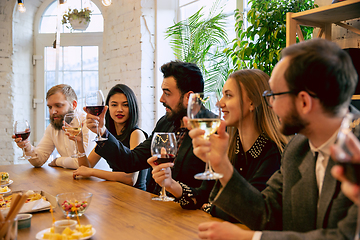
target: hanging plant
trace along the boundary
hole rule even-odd
[[[72,9],[68,8],[70,9],[63,15],[62,22],[63,25],[66,25],[67,28],[75,30],[85,30],[88,26],[89,25],[92,11],[88,8],[84,8],[79,11],[78,9]]]

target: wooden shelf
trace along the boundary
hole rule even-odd
[[[353,95],[352,98],[352,100],[360,100],[360,95]]]
[[[345,26],[341,21],[349,20],[360,17],[360,0],[349,0],[317,8],[301,12],[295,13],[288,12],[286,17],[286,40],[287,46],[291,45],[296,43],[296,33],[301,41],[303,41],[302,33],[301,33],[299,25],[311,26],[321,28],[317,37],[321,37],[324,33],[325,39],[331,40],[331,25],[334,24],[344,27],[360,35],[360,30],[347,25]]]

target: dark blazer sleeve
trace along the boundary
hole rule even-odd
[[[148,168],[151,166],[147,162],[147,158],[151,157],[151,143],[153,134],[135,148],[132,150],[126,147],[119,141],[110,133],[108,131],[108,140],[98,144],[95,149],[95,152],[106,160],[109,165],[114,171],[133,172]],[[158,122],[153,132],[164,132],[168,131],[171,125],[163,116]]]
[[[299,134],[290,141],[283,154],[281,168],[272,176],[268,182],[268,186],[264,191],[260,192],[253,187],[242,177],[235,170],[230,180],[222,189],[220,185],[215,186],[211,194],[210,199],[213,203],[227,213],[254,230],[263,230],[262,239],[353,239],[356,226],[356,220],[357,206],[344,196],[342,192],[337,190],[339,186],[334,179],[331,179],[330,170],[331,166],[329,165],[324,178],[328,180],[324,184],[322,194],[320,198],[319,208],[324,208],[325,203],[325,217],[318,227],[316,221],[320,212],[317,208],[317,190],[315,178],[315,162],[309,148],[307,139]],[[324,187],[331,181],[335,182],[333,191],[330,187]],[[323,191],[334,192],[334,194],[328,194]],[[322,197],[324,193],[328,197]],[[315,192],[315,197],[311,194]],[[310,180],[314,181],[313,185]]]

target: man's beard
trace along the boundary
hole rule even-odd
[[[55,114],[51,116],[50,117],[50,122],[53,127],[57,130],[62,130],[63,123],[64,117],[65,115],[69,113],[73,113],[75,111],[70,107],[68,111],[65,114],[61,115]],[[58,117],[61,119],[59,120],[54,120],[54,117]]]
[[[175,109],[170,108],[170,107],[165,104],[162,104],[170,110],[170,112],[166,112],[166,117],[168,121],[174,121],[181,120],[185,115],[186,117],[187,112],[187,108],[182,104],[182,98],[181,98],[178,105],[177,105]]]
[[[309,123],[300,118],[300,117],[294,106],[293,106],[290,111],[289,115],[284,118],[281,119],[281,125],[280,130],[284,135],[289,136],[298,133],[300,133]]]

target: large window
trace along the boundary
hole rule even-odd
[[[78,0],[68,0],[66,5],[61,7],[61,12],[60,16],[69,8],[74,9],[89,8],[92,12],[89,27],[84,31],[71,31],[63,25],[60,24],[60,47],[53,48],[56,33],[59,9],[56,0],[44,0],[37,14],[37,19],[35,31],[35,53],[36,59],[41,59],[36,61],[36,67],[34,99],[37,104],[34,116],[34,121],[36,124],[36,133],[34,133],[34,138],[35,144],[40,141],[49,122],[49,113],[47,108],[45,99],[46,93],[52,86],[63,83],[68,84],[74,88],[78,98],[78,108],[81,112],[83,105],[86,92],[99,89],[99,79],[102,74],[101,68],[102,36],[104,22],[99,7],[102,1]]]
[[[98,46],[69,46],[67,47],[61,47],[59,57],[59,83],[67,84],[72,86],[76,93],[78,98],[78,108],[81,109],[84,105],[85,93],[91,91],[99,89],[98,64]],[[55,62],[51,60],[56,57],[56,49],[50,47],[46,47],[44,52],[45,64],[45,74],[46,92],[53,86],[57,84],[55,80],[56,69]],[[46,110],[46,127],[49,123],[49,112]]]

